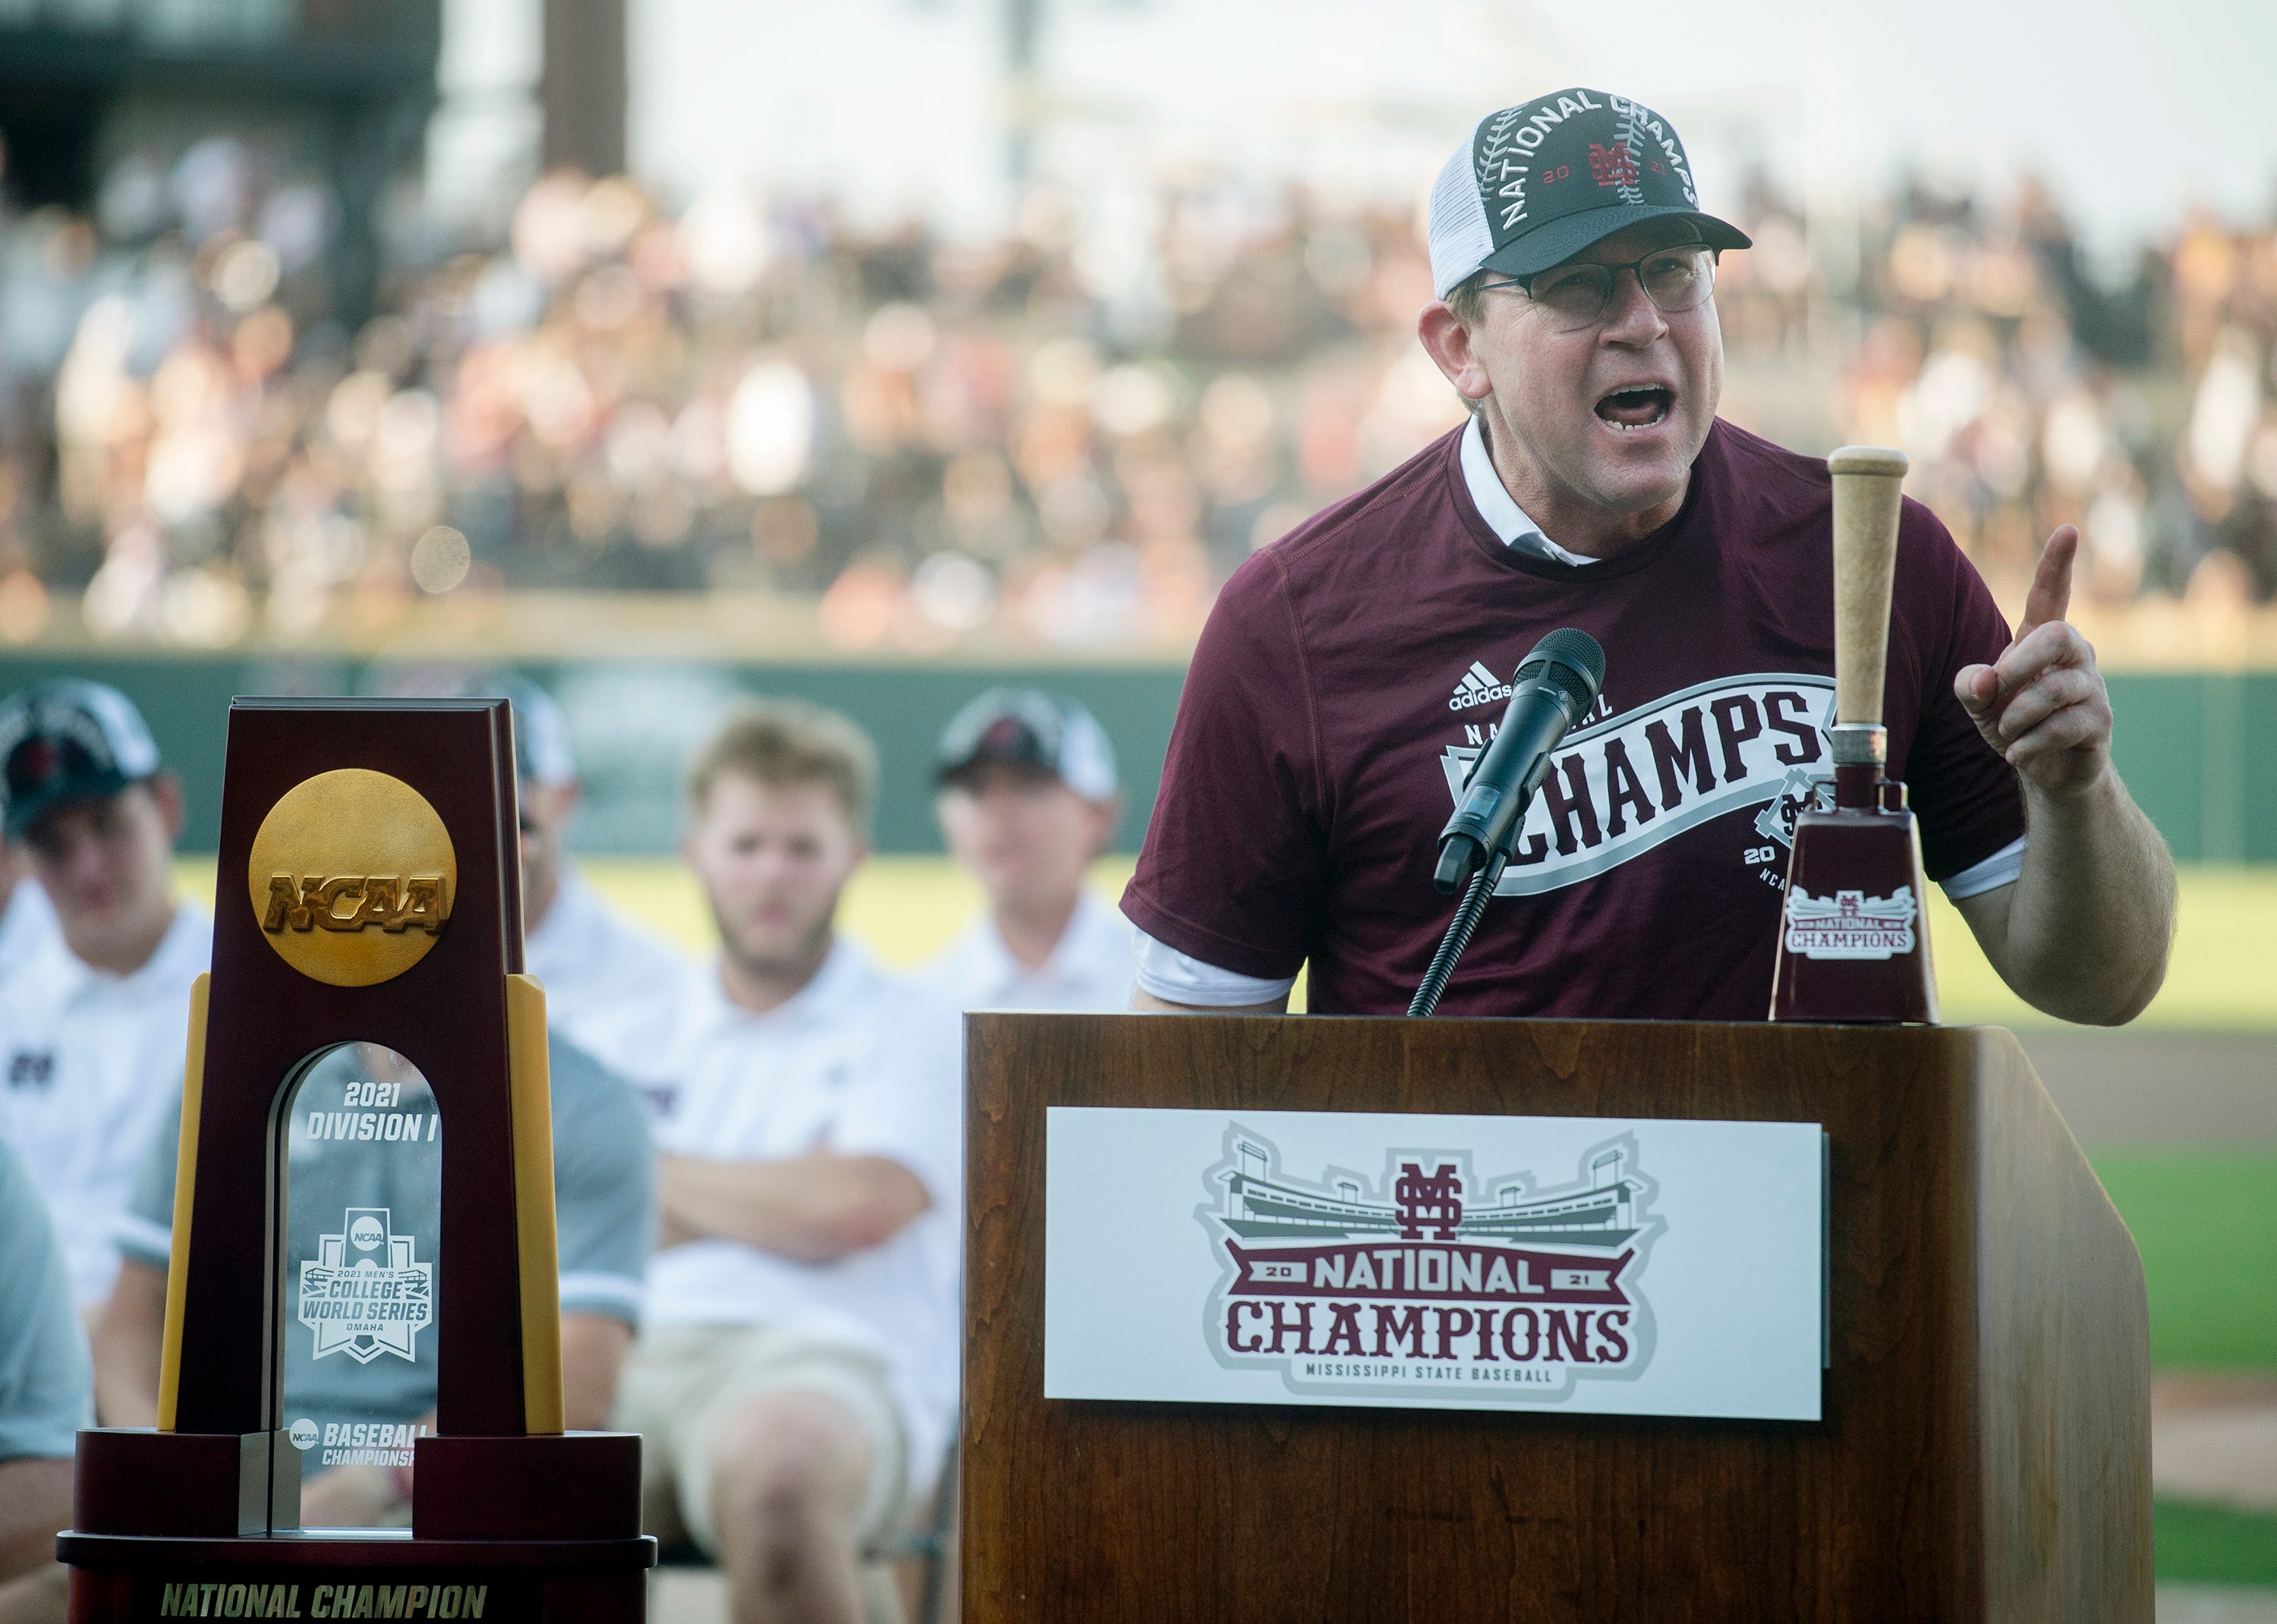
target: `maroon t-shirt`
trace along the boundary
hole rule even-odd
[[[1568,625],[1595,634],[1608,656],[1600,705],[1565,740],[1525,821],[1519,848],[1442,1002],[1446,1013],[1735,1020],[1766,1016],[1793,816],[1831,769],[1832,611],[1830,477],[1824,466],[1717,421],[1707,438],[1677,518],[1617,558],[1577,568],[1503,544],[1472,501],[1459,462],[1459,430],[1252,558],[1227,582],[1200,639],[1184,690],[1154,814],[1123,910],[1147,934],[1210,965],[1256,977],[1288,977],[1309,960],[1308,1007],[1321,1013],[1403,1013],[1453,910],[1431,883],[1436,841],[1466,772],[1500,719],[1514,667],[1546,632]],[[2018,783],[1953,695],[1959,669],[1998,657],[2010,634],[1982,581],[1930,510],[1908,500],[1900,521],[1885,710],[1892,776],[1908,782],[1930,878],[1945,879],[1991,856],[2024,833]]]

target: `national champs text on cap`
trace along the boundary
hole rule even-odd
[[[1711,248],[1746,248],[1751,239],[1728,223],[1701,211],[1688,159],[1672,124],[1642,104],[1596,90],[1574,87],[1487,115],[1443,168],[1430,194],[1428,236],[1436,297],[1441,298],[1481,269],[1524,278],[1562,262],[1614,232],[1642,221],[1664,217],[1687,218]]]

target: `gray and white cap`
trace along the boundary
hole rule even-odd
[[[947,724],[936,753],[936,781],[943,785],[956,784],[982,766],[1001,764],[1055,777],[1081,797],[1096,801],[1109,801],[1116,793],[1116,765],[1111,742],[1092,712],[1078,702],[1025,688],[997,687],[985,692],[965,706]]]
[[[1448,158],[1430,194],[1428,234],[1436,295],[1440,299],[1482,268],[1522,279],[1557,265],[1629,224],[1661,217],[1687,218],[1711,248],[1746,248],[1751,240],[1730,224],[1700,210],[1689,160],[1671,123],[1642,104],[1593,89],[1572,87],[1502,110],[1478,121],[1468,141]]]
[[[142,715],[121,691],[106,684],[78,679],[55,679],[20,690],[0,703],[0,805],[4,805],[6,838],[19,840],[50,812],[72,802],[109,798],[156,773],[162,765],[159,752]]]

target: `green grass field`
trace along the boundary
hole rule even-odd
[[[2152,1362],[2161,1370],[2277,1370],[2277,1153],[2228,1150],[2125,1150],[2107,1148],[2092,1155],[2095,1169],[2131,1232],[2143,1257],[2149,1298]]]
[[[2217,1506],[2159,1499],[2153,1503],[2154,1570],[2160,1582],[2277,1589],[2277,1518]]]

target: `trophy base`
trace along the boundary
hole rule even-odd
[[[415,1443],[411,1529],[297,1529],[298,1456],[285,1433],[228,1436],[102,1428],[80,1434],[73,1529],[57,1537],[57,1556],[71,1570],[71,1624],[115,1624],[186,1618],[470,1620],[508,1624],[641,1624],[658,1542],[639,1533],[640,1438],[633,1434],[587,1433],[520,1436],[428,1435]]]
[[[429,1540],[401,1530],[317,1529],[249,1537],[181,1537],[65,1533],[57,1538],[58,1555],[71,1571],[70,1624],[117,1624],[188,1618],[470,1620],[499,1624],[638,1624],[645,1619],[646,1570],[656,1562],[656,1541],[648,1537],[581,1540]]]

